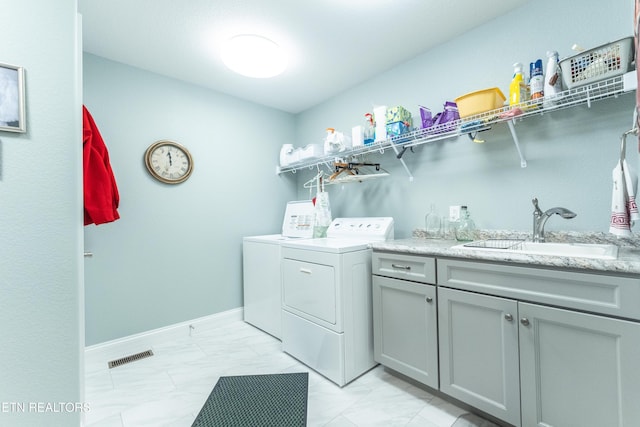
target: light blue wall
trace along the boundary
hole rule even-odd
[[[547,230],[608,231],[611,197],[611,171],[618,157],[620,134],[631,127],[634,102],[633,95],[593,104],[593,108],[579,107],[518,122],[516,129],[529,167],[523,169],[505,123],[481,135],[487,142],[482,145],[473,144],[467,137],[421,146],[403,156],[416,179],[409,183],[406,174],[392,152],[369,159],[380,161],[393,177],[355,184],[328,187],[333,216],[393,216],[396,221],[396,237],[409,237],[413,228],[424,227],[424,217],[433,202],[444,214],[450,205],[467,204],[480,228],[531,230],[532,196],[537,196],[543,209],[561,205],[578,212],[577,218],[567,221],[556,218],[549,221]],[[349,133],[352,126],[362,124],[364,112],[371,111],[371,104],[404,105],[418,118],[418,105],[425,105],[435,112],[440,111],[444,102],[473,91],[497,86],[507,95],[514,62],[528,63],[537,58],[544,58],[547,50],[558,50],[561,57],[572,55],[570,48],[574,42],[589,48],[632,35],[633,1],[616,0],[605,5],[599,0],[576,0],[564,1],[540,0],[530,2],[525,6],[465,34],[299,115],[296,120],[296,146],[322,142],[325,127],[334,127]],[[301,185],[312,176],[312,171],[298,174],[299,196],[308,194]],[[635,144],[630,143],[629,156],[636,163]]]
[[[120,219],[114,223],[85,227],[85,247],[95,255],[86,261],[86,343],[90,345],[208,315],[242,306],[242,236],[279,233],[286,202],[295,199],[295,187],[291,176],[275,176],[281,143],[293,140],[294,116],[91,55],[84,54],[84,103],[92,114],[107,145],[120,193]],[[146,172],[143,156],[148,146],[159,139],[175,140],[188,148],[194,159],[194,173],[184,184],[170,186],[156,181]]]
[[[79,55],[76,16],[77,5],[75,0],[48,2],[38,0],[0,1],[2,12],[0,62],[24,67],[26,71],[27,132],[23,134],[0,132],[0,400],[3,407],[0,416],[0,425],[16,427],[31,426],[75,426],[80,424],[80,412],[30,410],[30,403],[82,402],[81,389],[84,341],[82,312],[82,264],[81,127]]]
[[[242,306],[241,241],[242,236],[279,232],[285,201],[310,197],[301,185],[314,174],[308,170],[278,177],[274,173],[281,144],[294,142],[298,146],[322,142],[326,126],[348,131],[360,122],[372,104],[403,105],[417,115],[419,103],[437,112],[445,101],[481,88],[497,86],[507,95],[513,62],[544,58],[547,49],[556,49],[565,57],[574,42],[590,48],[632,34],[633,2],[619,0],[607,5],[606,17],[598,0],[556,2],[538,0],[465,34],[297,116],[287,114],[88,54],[84,55],[84,99],[106,141],[121,194],[120,220],[112,224],[85,227],[85,246],[96,255],[86,262],[86,341],[90,345]],[[617,158],[620,134],[631,126],[634,101],[631,94],[614,99],[518,122],[516,127],[529,167],[523,169],[507,128],[504,123],[481,135],[488,141],[482,145],[472,144],[466,137],[422,146],[404,156],[415,178],[412,183],[392,153],[375,156],[393,176],[363,183],[328,187],[334,216],[393,216],[396,221],[396,238],[408,237],[414,228],[421,227],[430,204],[435,203],[443,214],[448,205],[467,204],[480,228],[529,230],[531,226],[531,197],[539,197],[542,208],[563,205],[579,213],[575,220],[551,219],[546,229],[606,231],[610,213],[611,171]],[[142,156],[148,145],[159,139],[173,139],[187,146],[195,157],[195,173],[186,183],[174,187],[155,182],[145,171]],[[547,19],[549,9],[554,11],[556,19]]]

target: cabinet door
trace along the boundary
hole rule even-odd
[[[440,389],[445,393],[509,423],[520,426],[520,396],[518,346],[517,301],[438,287],[438,305],[440,364]]]
[[[522,400],[522,421],[524,426],[557,427],[571,426],[590,427],[627,427],[640,425],[640,324],[626,321],[536,305],[519,303]]]
[[[437,329],[436,291],[435,286],[376,276],[373,276],[374,332],[374,358],[377,362],[406,375],[431,387],[438,388]]]

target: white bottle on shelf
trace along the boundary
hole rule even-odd
[[[557,103],[559,94],[562,92],[562,87],[561,68],[559,64],[558,51],[547,51],[547,63],[544,81],[544,96],[543,107],[548,108],[552,107]]]

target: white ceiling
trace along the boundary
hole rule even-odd
[[[257,103],[292,113],[298,113],[324,101],[443,42],[524,4],[528,0],[171,0],[78,0],[79,11],[83,16],[83,35],[84,51],[136,67],[185,81]],[[219,57],[221,42],[235,34],[255,33],[276,41],[290,53],[290,65],[282,75],[269,79],[254,79],[238,75],[226,69]]]

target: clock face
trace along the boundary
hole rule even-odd
[[[148,170],[152,176],[162,182],[169,184],[176,184],[184,181],[191,175],[193,168],[193,163],[191,155],[187,149],[179,144],[172,141],[162,140],[151,145],[147,150],[145,154],[145,163]]]

